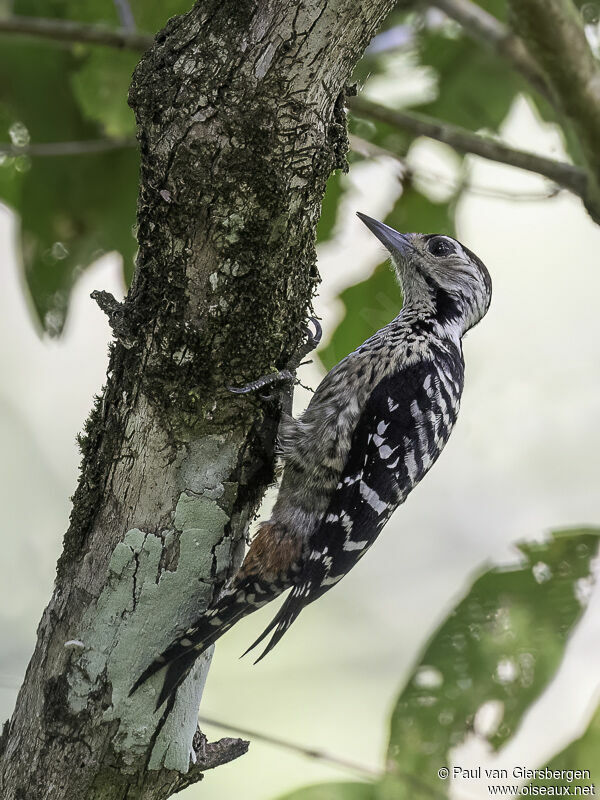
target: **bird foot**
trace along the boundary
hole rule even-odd
[[[291,382],[295,381],[295,374],[288,369],[272,373],[261,377],[241,387],[227,387],[230,392],[238,394],[243,394],[252,392],[274,384],[281,383]]]
[[[263,376],[241,387],[228,387],[229,391],[236,394],[243,394],[255,391],[277,384],[287,384],[292,385],[297,382],[295,373],[298,367],[310,362],[303,361],[306,355],[316,348],[320,342],[322,335],[322,327],[316,318],[311,317],[310,321],[314,327],[314,333],[310,328],[306,327],[307,340],[299,346],[292,356],[286,369]],[[272,399],[272,395],[265,395],[262,399]]]

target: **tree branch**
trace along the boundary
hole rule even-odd
[[[302,756],[323,762],[339,768],[346,769],[370,779],[380,780],[386,774],[392,774],[397,778],[432,797],[442,800],[447,800],[447,795],[417,776],[405,771],[399,770],[394,767],[384,771],[378,770],[363,764],[356,763],[345,758],[320,749],[298,744],[289,740],[221,722],[212,718],[200,716],[199,721],[228,731],[237,733],[259,741],[297,753]]]
[[[245,754],[248,750],[249,742],[238,738],[224,738],[212,743],[208,742],[206,737],[198,727],[192,743],[193,757],[193,762],[186,774],[173,770],[164,769],[157,772],[149,773],[146,780],[150,784],[153,795],[166,798],[202,780],[205,772],[223,765]]]
[[[114,0],[114,4],[118,13],[122,28],[129,31],[135,31],[136,27],[135,20],[129,1],[130,0]]]
[[[587,174],[581,169],[568,163],[558,161],[513,148],[505,144],[443,121],[412,112],[394,110],[359,97],[352,97],[347,100],[350,109],[358,115],[383,122],[410,132],[415,135],[431,138],[449,145],[461,153],[470,153],[475,155],[542,175],[554,181],[582,198],[586,193]]]
[[[473,38],[479,41],[496,53],[509,61],[514,68],[541,94],[553,103],[553,94],[541,69],[529,52],[523,40],[492,15],[471,0],[432,0],[432,4],[439,8],[449,17],[455,20]]]
[[[83,43],[108,46],[121,49],[125,48],[144,52],[153,42],[153,36],[126,29],[117,29],[66,20],[20,16],[13,16],[0,19],[0,33],[7,33],[18,34],[57,41]]]
[[[337,767],[340,767],[373,779],[382,778],[383,772],[366,765],[358,763],[337,755],[315,748],[299,744],[292,741],[235,725],[231,725],[212,718],[200,715],[199,719],[200,723],[210,725],[231,732],[237,733],[249,738],[284,749],[292,751],[308,758],[319,760]]]
[[[136,140],[132,138],[105,138],[78,141],[44,142],[21,146],[15,146],[5,142],[0,142],[0,154],[12,157],[24,156],[37,157],[66,156],[104,152],[137,146]]]
[[[404,154],[380,146],[353,134],[349,134],[350,149],[358,154],[369,158],[384,157],[392,159],[402,167],[402,177],[416,177],[437,185],[446,184],[451,194],[456,194],[461,191],[466,191],[476,195],[515,202],[534,202],[553,199],[564,189],[554,183],[550,191],[530,193],[504,191],[497,188],[478,185],[463,180],[455,181],[447,176],[426,169],[416,168],[408,163]]]
[[[537,61],[544,71],[563,112],[572,123],[580,141],[585,159],[591,171],[591,178],[588,182],[586,206],[594,208],[596,221],[600,221],[600,67],[589,47],[579,12],[572,0],[509,0],[514,25],[529,45]]]

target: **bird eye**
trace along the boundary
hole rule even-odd
[[[441,237],[435,237],[430,240],[429,241],[427,246],[430,253],[436,257],[443,257],[451,254],[455,252],[455,249],[453,244],[445,238]]]

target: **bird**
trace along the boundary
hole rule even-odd
[[[290,590],[278,613],[246,653],[272,634],[257,662],[273,649],[303,609],[339,582],[370,548],[392,514],[433,465],[448,440],[457,418],[464,380],[463,336],[482,319],[491,305],[491,276],[482,261],[458,240],[443,234],[400,233],[386,224],[359,212],[357,216],[387,249],[404,298],[398,315],[332,368],[321,381],[302,416],[283,415],[277,441],[283,468],[277,499],[269,519],[260,523],[242,564],[201,617],[150,663],[131,687],[130,695],[159,670],[166,669],[156,708],[175,698],[175,693],[192,668],[197,658],[239,620]],[[248,387],[264,386],[261,378]]]

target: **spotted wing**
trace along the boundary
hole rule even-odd
[[[406,366],[382,380],[371,395],[355,429],[347,462],[323,520],[310,539],[309,551],[299,578],[281,609],[267,629],[252,647],[274,629],[274,633],[261,658],[276,644],[304,606],[316,599],[342,578],[357,562],[375,540],[392,513],[431,467],[446,443],[456,418],[463,384],[463,360],[459,351],[445,350],[435,354],[437,358]]]

